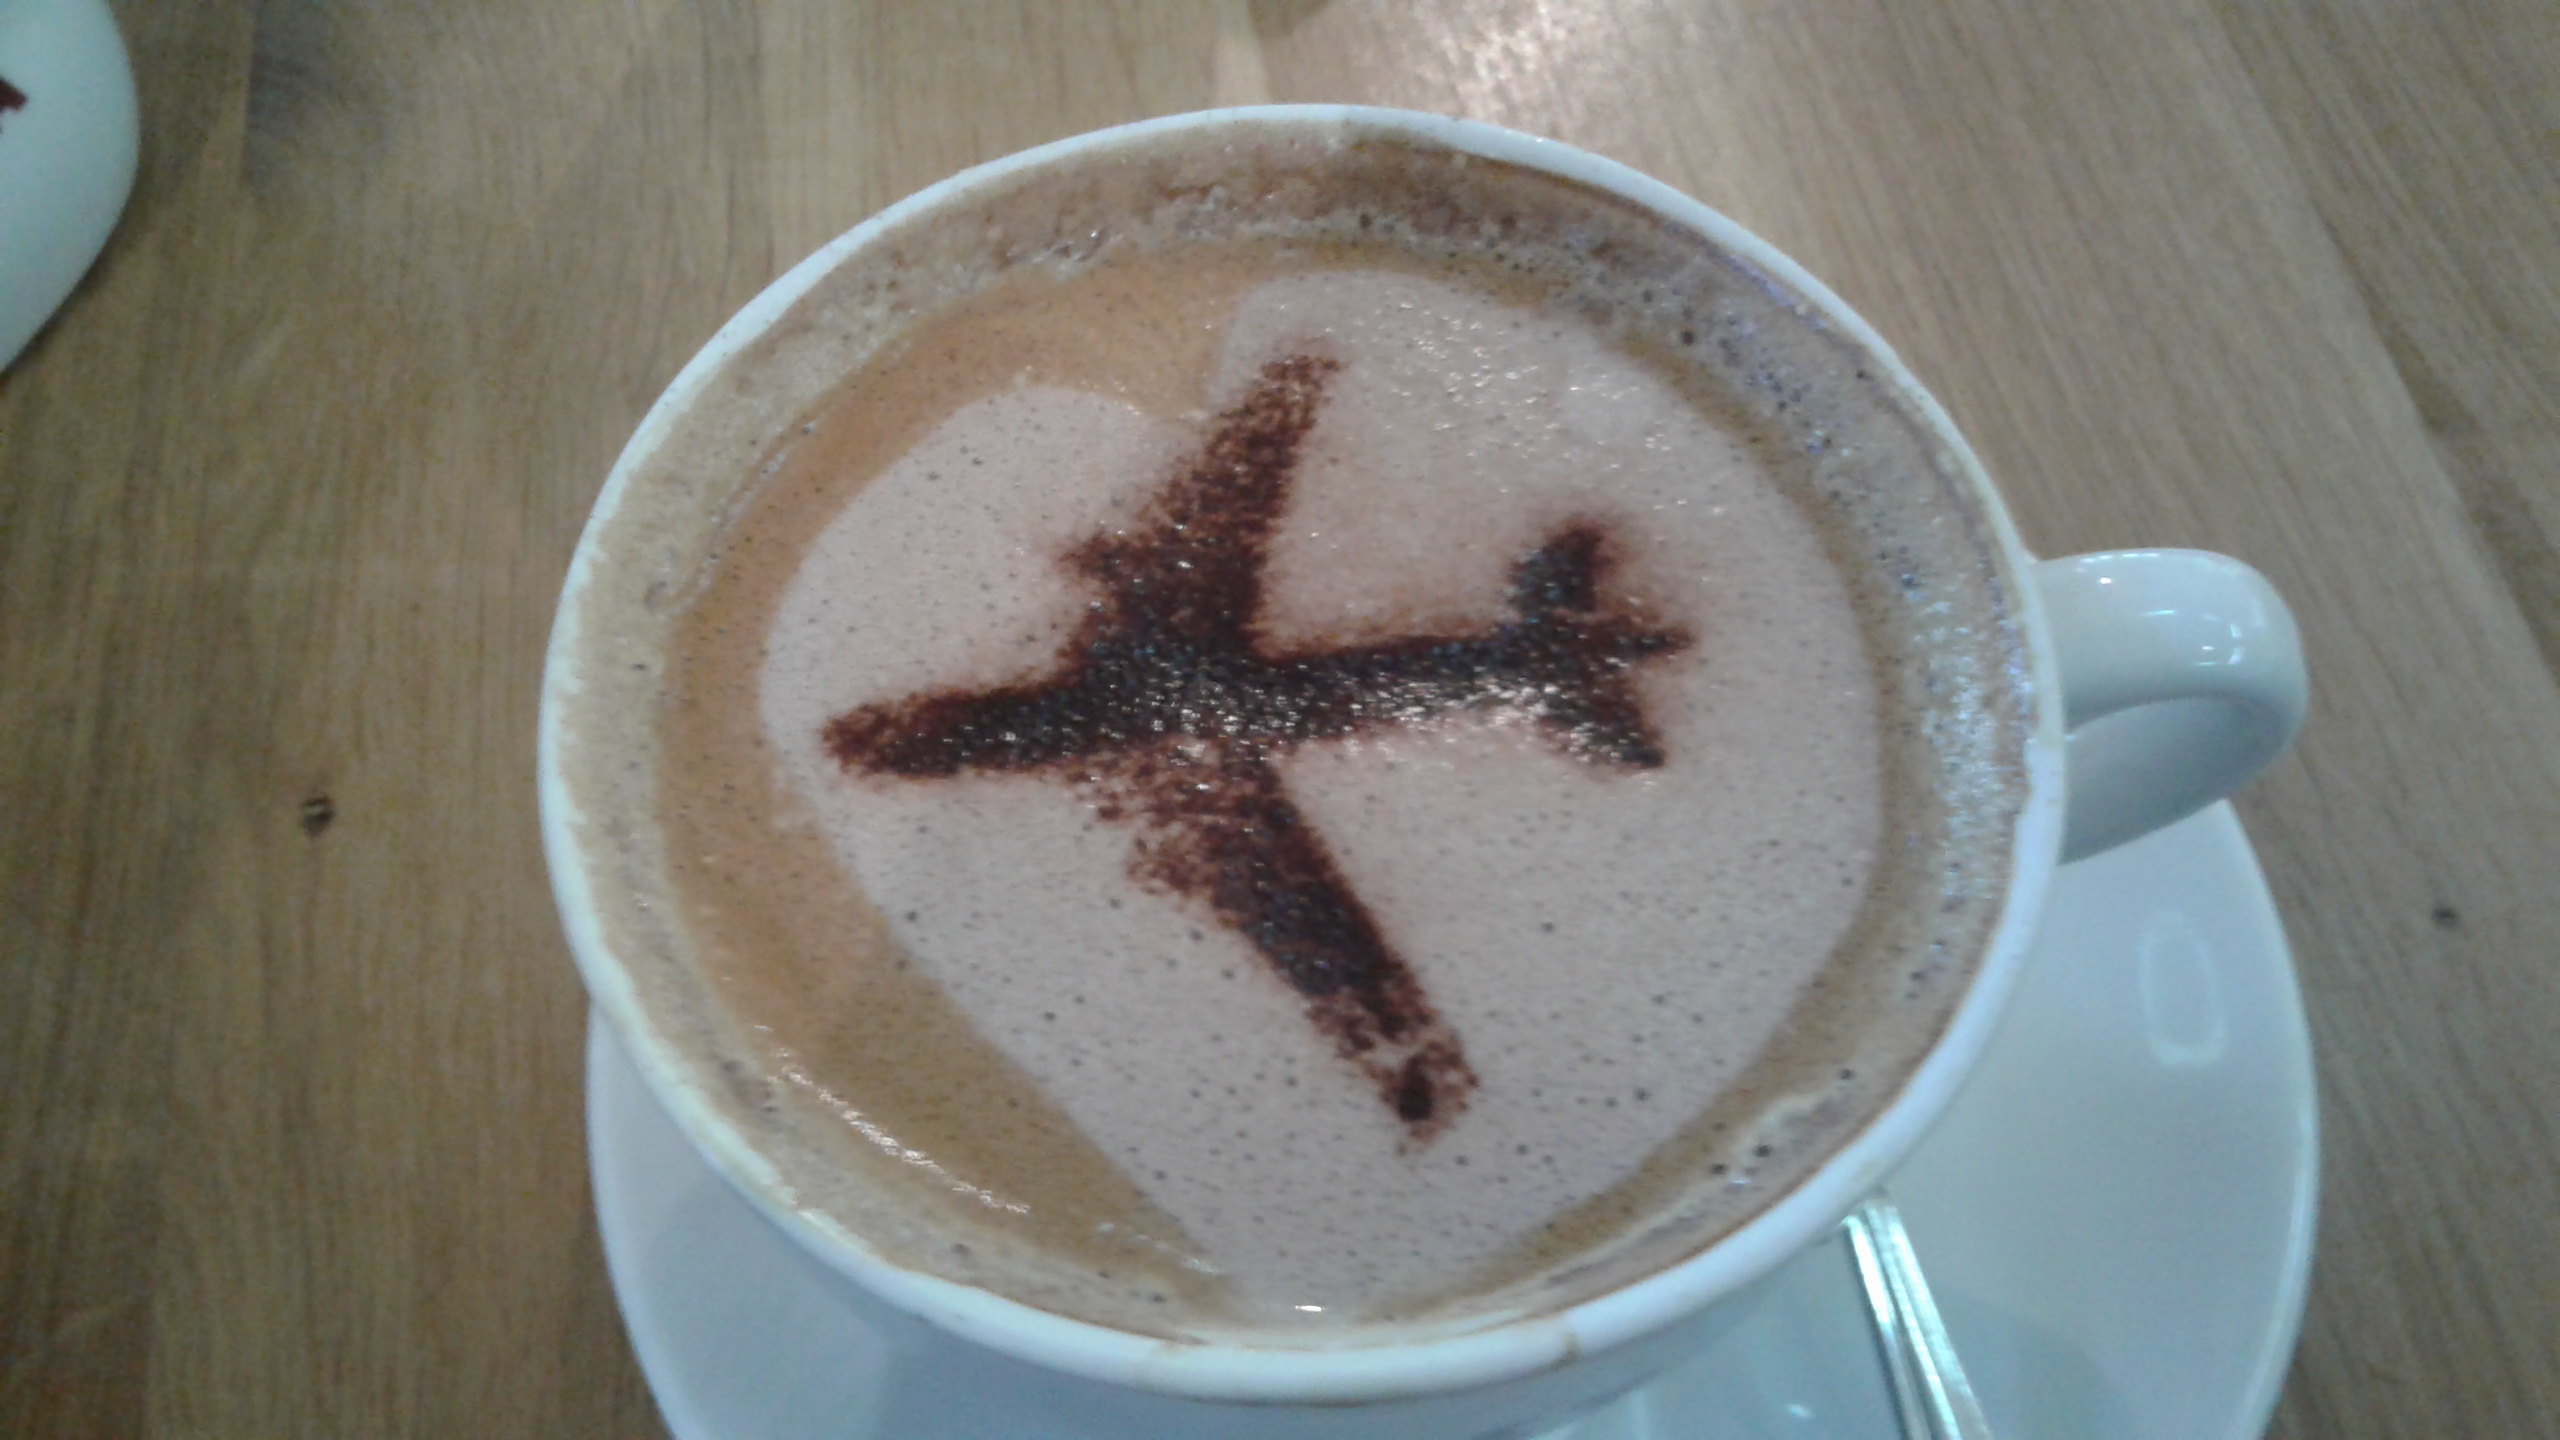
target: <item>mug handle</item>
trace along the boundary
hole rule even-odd
[[[2223,555],[2191,550],[2142,550],[2090,554],[2040,562],[2031,571],[2050,623],[2064,703],[2068,806],[2063,860],[2075,860],[2132,840],[2226,797],[2281,755],[2300,727],[2309,694],[2298,632],[2288,607],[2258,571]]]

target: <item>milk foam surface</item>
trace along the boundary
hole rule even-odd
[[[1273,357],[1314,352],[1340,363],[1266,568],[1265,640],[1295,647],[1499,624],[1514,565],[1562,523],[1593,522],[1610,538],[1610,591],[1697,641],[1640,668],[1636,684],[1668,760],[1635,772],[1568,757],[1515,716],[1467,714],[1306,747],[1279,761],[1288,790],[1461,1040],[1482,1084],[1447,1132],[1418,1144],[1247,942],[1197,904],[1132,879],[1133,830],[1098,813],[1094,797],[1042,776],[967,774],[935,781],[844,774],[817,739],[833,715],[926,690],[1013,682],[1052,673],[1092,596],[1060,562],[1076,543],[1130,519],[1210,419],[1055,385],[1019,385],[969,403],[863,487],[821,533],[783,595],[763,667],[761,713],[774,754],[901,949],[1179,1229],[1194,1260],[1222,1275],[1240,1317],[1321,1312],[1356,1317],[1464,1289],[1691,1128],[1766,1046],[1856,919],[1882,822],[1875,678],[1851,598],[1811,521],[1764,473],[1755,449],[1587,326],[1410,274],[1337,270],[1262,283],[1229,317],[1206,392],[1220,404]]]

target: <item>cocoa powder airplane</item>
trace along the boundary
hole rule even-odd
[[[1478,1082],[1459,1044],[1288,794],[1273,761],[1298,745],[1460,710],[1505,711],[1528,718],[1565,753],[1593,763],[1652,769],[1664,761],[1632,686],[1632,666],[1691,645],[1685,630],[1647,627],[1600,597],[1610,564],[1606,534],[1594,523],[1566,524],[1513,566],[1509,620],[1479,633],[1421,635],[1329,649],[1273,648],[1257,634],[1265,555],[1337,361],[1298,355],[1274,361],[1155,496],[1138,526],[1089,538],[1065,557],[1071,573],[1099,590],[1055,677],[976,691],[936,691],[844,712],[823,727],[824,746],[846,771],[924,779],[974,772],[1044,772],[1099,792],[1103,818],[1139,828],[1130,872],[1140,881],[1205,904],[1304,998],[1310,1018],[1372,1082],[1418,1143],[1438,1135]]]

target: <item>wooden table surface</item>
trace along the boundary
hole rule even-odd
[[[537,846],[532,750],[538,671],[555,593],[589,502],[633,422],[715,325],[794,260],[883,204],[965,165],[1087,128],[1223,102],[1341,99],[1448,111],[1555,135],[1668,178],[1793,252],[1889,334],[1968,430],[2044,553],[2151,543],[2228,549],[2266,569],[2298,608],[2318,693],[2300,748],[2240,801],[2292,937],[2318,1053],[2325,1152],[2321,1241],[2305,1331],[2273,1433],[2294,1438],[2560,1434],[2560,343],[2560,4],[1950,0],[1082,3],[154,4],[119,7],[143,97],[143,166],[123,225],[85,285],[0,384],[0,1426],[6,1436],[627,1436],[658,1430],[604,1278],[580,1124],[584,1002],[559,935]]]

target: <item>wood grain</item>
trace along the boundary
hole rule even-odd
[[[968,163],[1120,120],[1255,99],[1368,101],[1465,114],[1560,136],[1689,188],[1800,257],[1892,336],[1977,442],[2039,549],[2190,543],[2242,553],[2274,575],[2303,618],[2318,694],[2303,745],[2242,803],[2295,944],[2320,1058],[2326,1158],[2322,1244],[2303,1344],[2274,1429],[2284,1437],[2560,1434],[2560,684],[2560,9],[2538,0],[2432,7],[2365,3],[1620,0],[892,5],[660,0],[580,6],[264,3],[120,8],[144,101],[144,167],[121,231],[0,389],[0,1227],[0,1435],[643,1435],[658,1426],[605,1284],[586,1179],[579,1099],[583,1000],[557,934],[534,833],[531,724],[548,613],[587,505],[638,414],[710,330],[786,265],[879,206]]]

